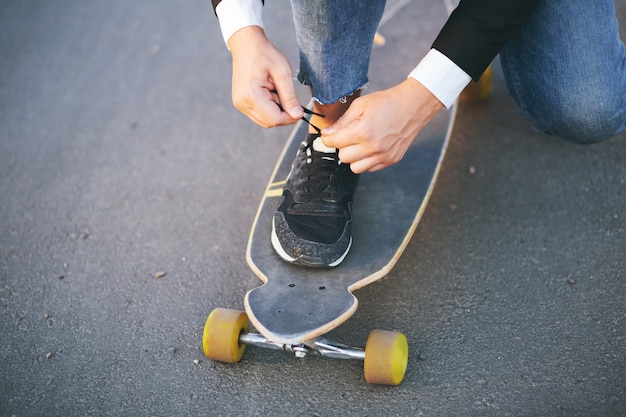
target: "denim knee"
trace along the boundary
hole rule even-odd
[[[528,114],[534,128],[574,144],[591,144],[599,142],[619,134],[625,128],[624,101],[621,97],[617,100],[608,98],[612,94],[599,94],[597,90],[592,96],[587,93],[577,94],[575,92],[568,97],[561,97],[545,105],[536,107],[545,110],[540,113]]]
[[[626,64],[624,43],[620,40],[614,0],[596,0],[591,8],[587,0],[541,0],[532,17],[520,30],[519,34],[506,45],[500,54],[503,71],[509,91],[519,106],[522,114],[528,117],[535,128],[573,143],[585,144],[598,142],[620,133],[624,128],[626,121]]]

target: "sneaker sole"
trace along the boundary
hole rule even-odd
[[[317,258],[313,258],[305,255],[295,258],[291,256],[283,249],[277,236],[275,229],[274,219],[272,219],[272,225],[271,242],[274,249],[281,259],[289,263],[318,268],[332,268],[341,264],[351,249],[352,241],[352,237],[350,237],[348,246],[345,252],[336,260],[329,264],[322,261]]]

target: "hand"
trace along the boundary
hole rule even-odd
[[[292,69],[288,60],[266,37],[263,29],[257,26],[249,26],[238,31],[230,37],[228,44],[232,53],[233,61],[232,98],[235,107],[260,126],[267,128],[282,125],[292,124],[303,116],[303,110],[295,93]]]
[[[415,79],[409,78],[396,86],[357,98],[339,120],[332,125],[322,130],[322,140],[326,146],[339,149],[339,157],[342,162],[349,163],[353,172],[377,171],[399,162],[424,126],[443,108],[443,104],[428,90]]]

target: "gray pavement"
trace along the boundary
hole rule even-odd
[[[497,65],[494,95],[485,103],[462,103],[437,187],[416,234],[391,276],[358,292],[362,306],[352,319],[332,333],[336,339],[361,346],[372,328],[401,330],[407,335],[411,349],[409,368],[403,385],[394,388],[366,385],[360,363],[308,358],[300,361],[280,352],[249,348],[239,365],[213,363],[202,355],[201,334],[206,315],[214,307],[242,308],[245,291],[260,283],[244,263],[247,237],[259,200],[289,128],[262,130],[230,106],[230,63],[208,0],[44,1],[3,0],[0,9],[0,416],[292,415],[451,416],[626,416],[626,135],[589,147],[576,147],[533,131],[508,97]],[[270,36],[294,62],[297,55],[287,1],[268,1],[265,16]],[[376,65],[381,85],[407,61],[398,55]],[[374,58],[400,42],[399,24],[387,26],[388,46],[374,50]],[[622,18],[626,1],[617,2]],[[406,17],[420,12],[407,7]]]

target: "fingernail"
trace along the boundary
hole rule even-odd
[[[304,113],[301,107],[299,106],[298,106],[291,109],[290,114],[293,118],[298,118],[303,117]]]

